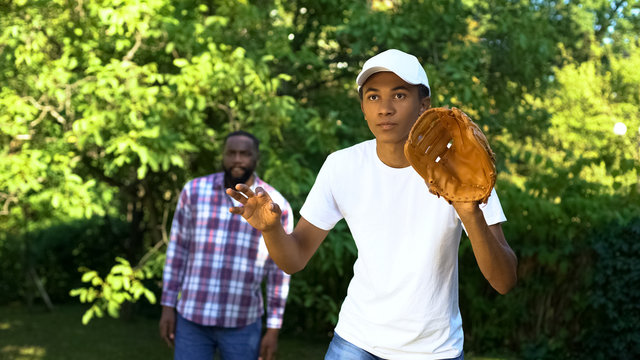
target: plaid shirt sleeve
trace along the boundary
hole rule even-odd
[[[174,216],[171,229],[170,241],[167,249],[166,258],[163,274],[163,287],[161,300],[161,304],[165,306],[176,307],[179,293],[184,276],[186,264],[187,265],[189,244],[193,235],[192,216],[191,212],[189,182],[183,189],[180,196]]]
[[[267,308],[267,315],[266,324],[267,328],[279,329],[282,325],[286,301],[288,295],[289,289],[290,276],[280,269],[270,257],[266,263],[267,271],[267,282],[266,286]],[[285,202],[286,206],[283,210],[281,219],[286,232],[290,234],[293,230],[293,212],[288,202]]]

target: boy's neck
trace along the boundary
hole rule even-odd
[[[404,152],[404,143],[394,144],[376,142],[376,152],[379,159],[386,165],[393,168],[403,168],[411,165],[406,158]]]

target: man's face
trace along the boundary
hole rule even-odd
[[[404,144],[413,125],[423,111],[428,109],[430,102],[430,98],[420,99],[418,86],[409,84],[391,72],[379,72],[369,77],[362,88],[363,96],[361,106],[364,116],[371,131],[379,143]]]
[[[225,174],[226,187],[233,187],[237,184],[241,183],[245,183],[249,180],[256,168],[258,155],[253,141],[251,138],[241,135],[237,135],[227,139],[224,150],[223,157],[223,167]]]

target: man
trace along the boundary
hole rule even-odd
[[[332,153],[326,160],[300,212],[302,216],[293,232],[288,235],[278,223],[280,209],[262,189],[252,190],[241,184],[226,191],[244,206],[230,207],[230,212],[241,215],[263,234],[272,258],[282,269],[291,274],[302,269],[336,223],[342,218],[346,220],[358,249],[358,257],[354,265],[354,275],[342,306],[334,335],[325,359],[392,359],[396,360],[431,359],[463,359],[463,341],[462,322],[458,306],[458,290],[457,253],[463,226],[470,239],[480,269],[492,286],[501,293],[506,293],[515,285],[517,259],[504,237],[500,223],[506,220],[494,190],[485,207],[476,202],[448,202],[431,194],[424,181],[410,165],[404,154],[404,144],[413,125],[419,116],[430,107],[430,89],[425,71],[414,56],[392,49],[379,54],[368,60],[357,78],[362,112],[375,139]]]
[[[282,321],[290,277],[279,269],[270,257],[260,232],[249,225],[243,218],[230,215],[227,208],[240,205],[224,193],[224,189],[241,184],[249,189],[259,187],[269,193],[271,198],[284,210],[278,216],[278,224],[289,232],[293,229],[293,216],[289,203],[273,188],[254,174],[258,159],[259,142],[252,134],[237,130],[226,137],[223,158],[223,172],[194,179],[186,184],[181,194],[173,220],[163,276],[162,314],[159,326],[161,336],[174,351],[175,359],[195,360],[200,359],[211,360],[218,349],[223,360],[237,360],[274,359],[278,334]],[[267,277],[267,331],[260,342],[263,308],[261,283]]]

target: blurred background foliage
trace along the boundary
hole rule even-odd
[[[508,218],[503,230],[519,258],[519,285],[507,296],[496,295],[479,273],[468,240],[463,239],[460,251],[460,300],[468,350],[477,353],[510,353],[522,359],[616,358],[633,359],[640,357],[640,58],[640,1],[441,0],[293,1],[166,0],[2,0],[0,12],[0,303],[44,301],[48,303],[87,302],[86,323],[94,316],[123,314],[134,302],[151,313],[159,291],[162,265],[173,211],[181,187],[188,179],[220,170],[222,139],[228,131],[242,129],[254,132],[263,143],[259,174],[288,197],[297,213],[327,154],[371,137],[360,111],[354,80],[365,59],[390,47],[418,55],[430,77],[433,106],[458,106],[467,112],[485,131],[497,155],[499,171],[497,189]],[[331,332],[358,254],[343,221],[330,235],[305,270],[294,276],[284,326],[287,331]]]

